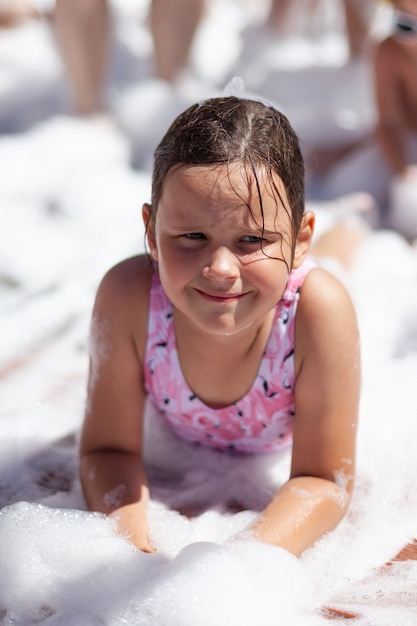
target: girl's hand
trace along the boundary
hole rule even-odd
[[[136,538],[130,537],[130,541],[141,551],[145,553],[156,553],[156,549],[152,546],[147,538],[144,539],[140,538]]]
[[[113,512],[108,516],[116,520],[117,524],[117,529],[120,534],[128,539],[133,545],[141,551],[147,553],[155,553],[156,551],[149,541],[147,528],[141,527],[137,516],[130,509],[129,504],[128,506]]]
[[[141,551],[145,553],[156,553],[156,549],[152,546],[149,540],[147,535],[145,535],[139,531],[136,530],[132,533],[128,534],[122,530],[122,532],[133,545]]]

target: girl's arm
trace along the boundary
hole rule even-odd
[[[148,541],[148,530],[146,516],[148,493],[147,481],[142,457],[144,394],[142,375],[142,364],[146,333],[149,284],[149,270],[143,257],[136,257],[126,261],[112,269],[104,278],[98,290],[92,318],[91,333],[90,367],[86,413],[81,435],[80,452],[80,475],[86,501],[90,509],[112,515],[117,518],[120,531],[127,534],[136,546],[145,551],[153,550]]]
[[[343,286],[324,270],[314,268],[306,278],[303,285],[296,320],[296,365],[297,379],[295,393],[296,408],[294,425],[292,467],[289,481],[281,488],[253,526],[252,531],[257,539],[285,548],[298,556],[323,535],[334,528],[344,516],[348,508],[353,487],[355,468],[355,449],[360,383],[359,340],[356,319],[351,301]]]

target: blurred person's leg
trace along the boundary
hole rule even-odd
[[[25,0],[0,0],[0,28],[13,28],[30,19],[39,17],[39,14],[35,7],[29,2]]]
[[[267,21],[268,26],[278,34],[284,36],[293,34],[297,35],[298,25],[300,14],[304,14],[304,19],[315,12],[318,7],[318,0],[308,0],[303,2],[290,0],[272,0]]]
[[[285,26],[288,21],[289,13],[291,9],[292,0],[272,0],[269,14],[268,19],[268,25],[278,32],[285,30]]]
[[[188,66],[190,52],[194,37],[205,10],[206,0],[152,0],[150,10],[150,24],[154,45],[154,63],[156,76],[173,83]]]
[[[376,2],[376,0],[342,0],[343,9],[345,18],[345,30],[348,43],[350,56],[354,58],[360,55],[364,51],[369,33],[372,18]],[[307,0],[303,2],[290,0],[272,0],[268,20],[268,25],[274,29],[277,33],[282,35],[297,34],[297,17],[303,17],[303,19],[311,20],[323,10],[319,0]]]
[[[54,19],[56,33],[63,61],[66,68],[73,95],[74,111],[81,115],[89,115],[103,110],[103,92],[108,70],[110,37],[110,23],[109,8],[106,0],[56,0],[56,9]]]
[[[360,56],[364,51],[368,38],[373,12],[375,0],[343,0],[345,16],[345,26],[349,49],[350,56],[353,58]]]

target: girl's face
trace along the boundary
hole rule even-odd
[[[252,326],[261,326],[283,294],[288,278],[288,268],[299,266],[308,252],[315,220],[311,212],[305,214],[296,242],[293,241],[291,220],[286,209],[273,194],[264,171],[258,171],[264,215],[262,220],[256,180],[239,162],[231,165],[185,166],[174,167],[167,175],[157,210],[155,223],[150,222],[148,238],[152,258],[157,262],[160,277],[164,290],[178,312],[192,325],[208,334],[232,335]],[[276,174],[274,181],[280,192],[282,200],[288,203],[280,177]],[[149,205],[144,206],[144,219],[149,215]]]

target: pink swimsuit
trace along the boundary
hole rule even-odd
[[[173,319],[173,307],[164,292],[157,274],[153,277],[151,287],[148,332],[144,372],[146,389],[152,402],[165,421],[176,434],[184,439],[220,449],[230,449],[247,453],[275,451],[288,447],[292,441],[292,427],[294,415],[294,388],[295,382],[294,359],[294,342],[295,318],[300,288],[307,273],[316,265],[309,259],[299,268],[292,271],[282,298],[275,308],[275,315],[270,336],[256,377],[249,392],[241,399],[229,406],[217,409],[206,406],[190,389],[182,373],[177,352]]]

